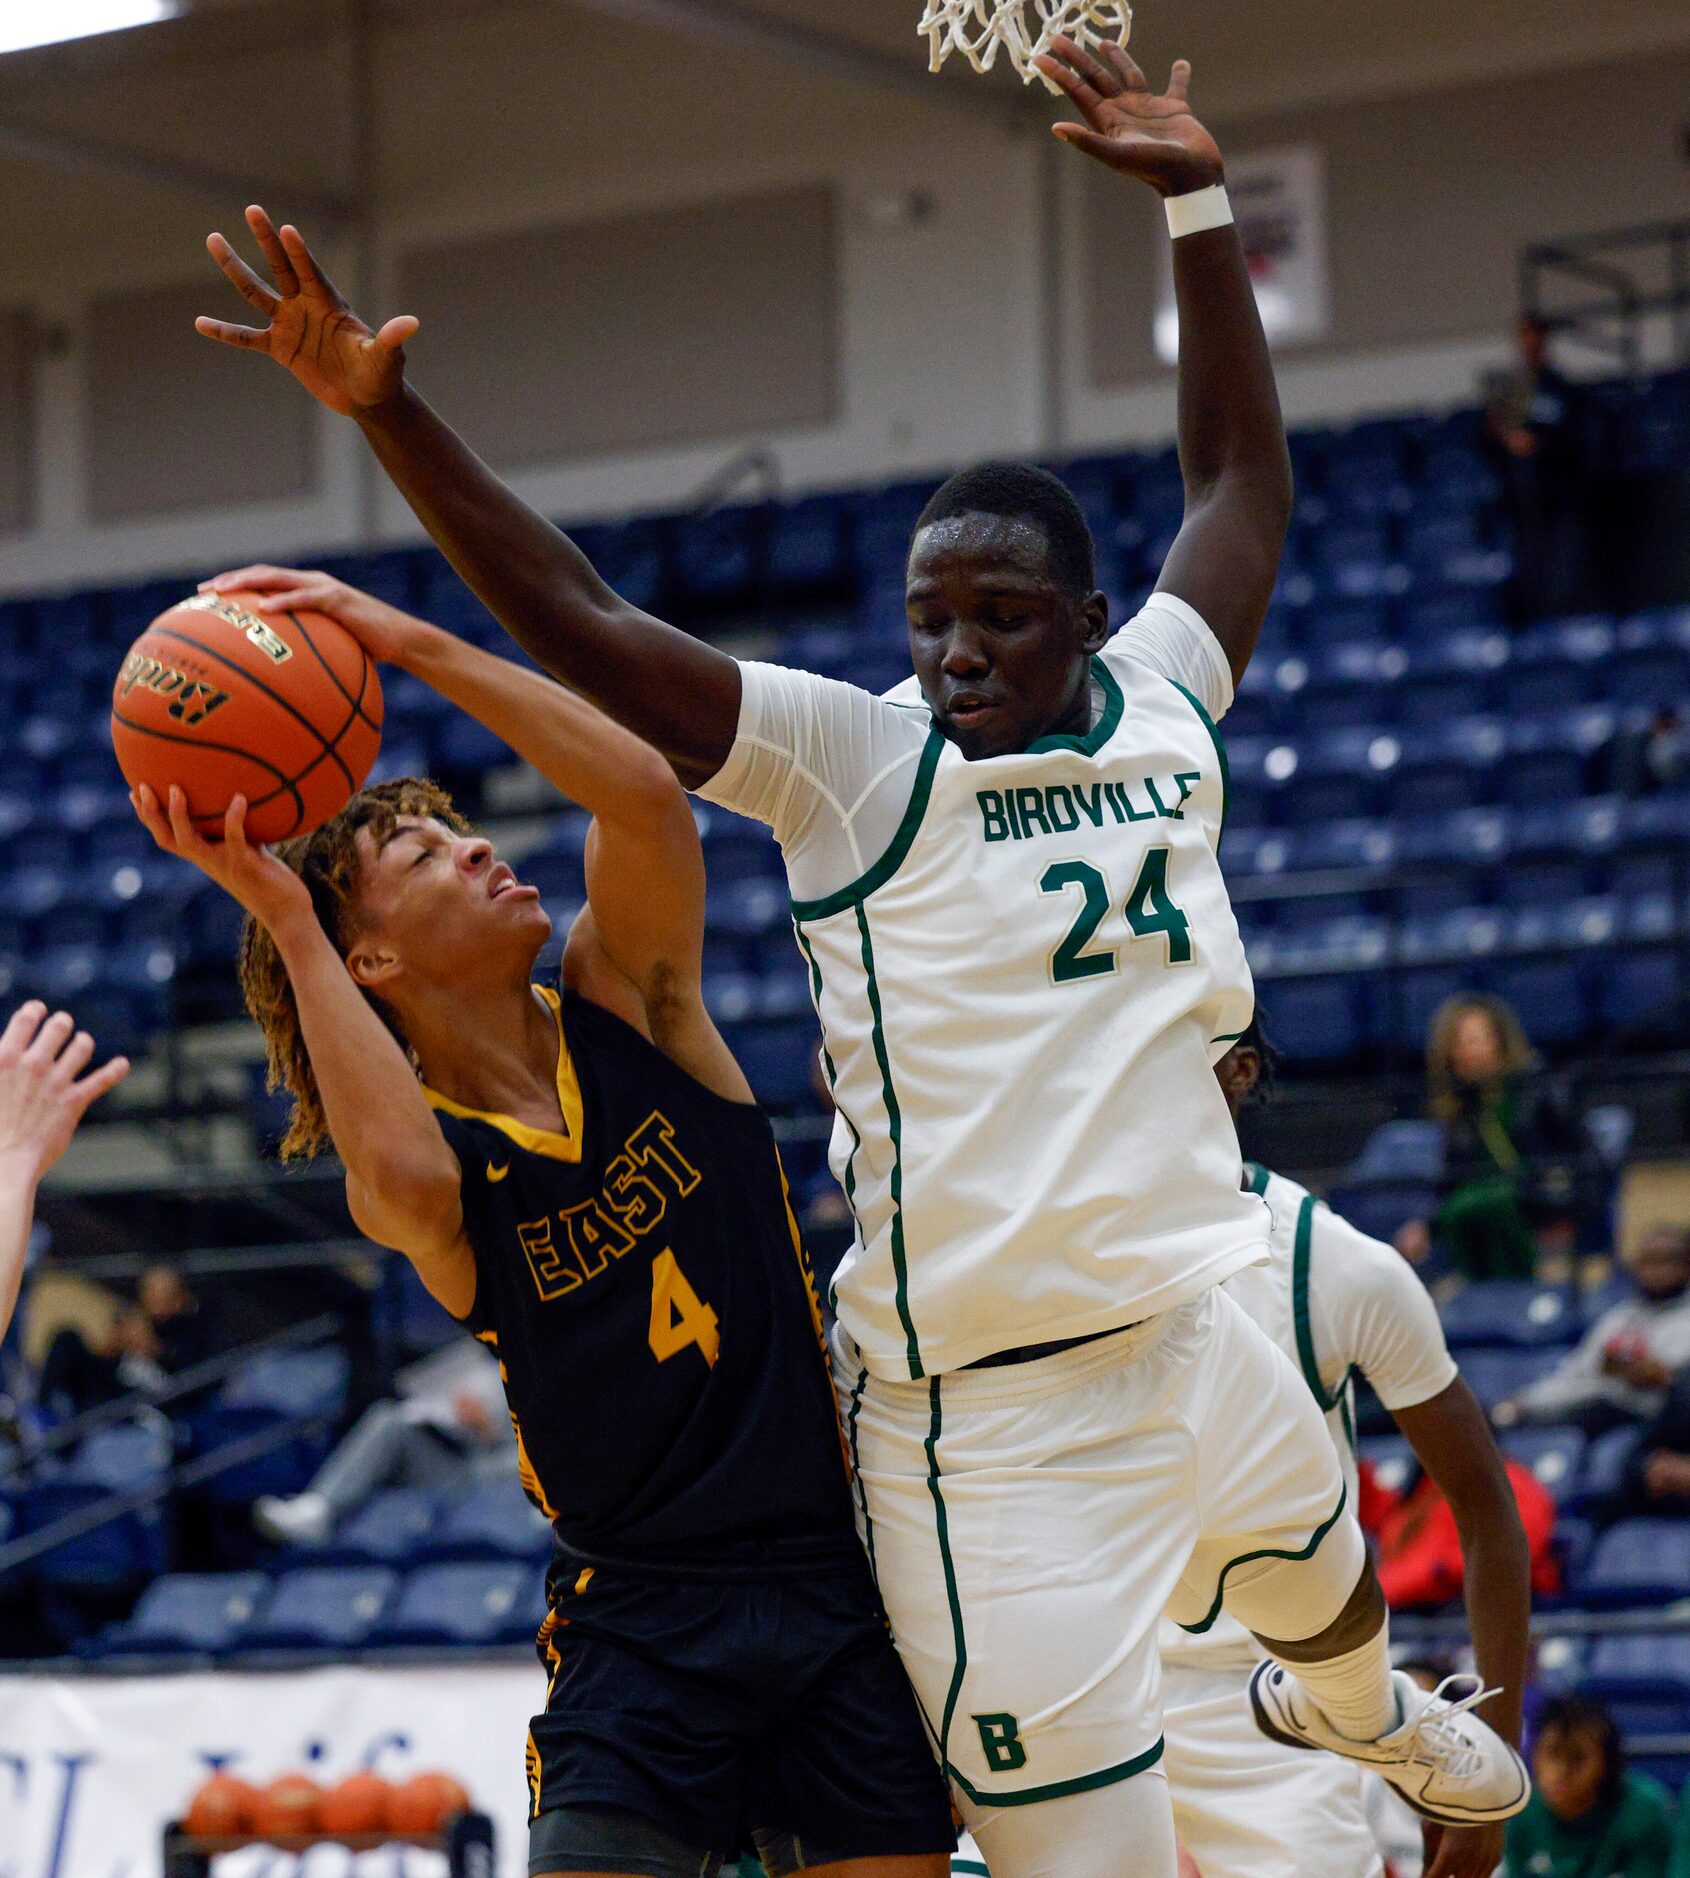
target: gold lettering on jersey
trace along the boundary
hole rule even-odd
[[[1120,781],[1018,787],[1010,790],[979,790],[976,797],[982,816],[982,836],[987,843],[1028,840],[1050,835],[1065,836],[1088,827],[1099,829],[1159,819],[1184,820],[1183,808],[1203,772],[1189,770],[1160,779],[1147,775],[1135,783]]]
[[[230,695],[203,681],[198,680],[152,656],[131,652],[125,659],[119,675],[118,695],[125,698],[136,686],[168,701],[167,715],[189,727],[196,726],[229,700]]]
[[[516,1228],[543,1303],[563,1296],[602,1274],[613,1259],[620,1260],[663,1221],[671,1198],[685,1198],[697,1188],[703,1176],[678,1147],[673,1126],[661,1112],[654,1112],[627,1139],[623,1151],[609,1162],[602,1191],[595,1197]]]
[[[187,608],[207,611],[240,630],[252,644],[278,666],[289,661],[293,655],[293,648],[262,617],[241,608],[215,594],[199,594],[184,604]]]
[[[553,1241],[552,1222],[550,1217],[537,1221],[518,1224],[518,1237],[526,1254],[542,1301],[550,1301],[580,1287],[585,1276]]]

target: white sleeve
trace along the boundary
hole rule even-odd
[[[1312,1224],[1309,1286],[1316,1350],[1323,1372],[1330,1361],[1339,1375],[1352,1364],[1365,1375],[1387,1411],[1415,1407],[1441,1393],[1457,1376],[1432,1299],[1412,1268],[1395,1249],[1368,1236],[1323,1205],[1316,1206]]]
[[[892,703],[849,684],[774,665],[741,661],[742,699],[736,740],[725,764],[697,793],[712,803],[770,825],[782,849],[794,899],[820,899],[857,880],[890,845],[909,800],[931,720],[926,707]]]
[[[1120,628],[1103,650],[1105,661],[1123,660],[1145,666],[1189,690],[1217,723],[1233,702],[1234,690],[1230,668],[1219,641],[1198,612],[1178,596],[1154,591],[1136,616]]]

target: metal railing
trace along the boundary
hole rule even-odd
[[[1690,220],[1649,223],[1531,245],[1522,251],[1518,268],[1521,310],[1612,355],[1626,373],[1634,374],[1643,368],[1643,324],[1647,315],[1665,313],[1668,319],[1674,361],[1690,362]]]

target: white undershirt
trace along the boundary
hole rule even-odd
[[[764,663],[741,662],[743,691],[736,743],[720,771],[697,792],[709,801],[770,825],[782,849],[793,899],[822,899],[857,880],[890,847],[912,792],[917,765],[931,726],[931,715],[913,677],[882,698],[843,681]],[[1178,597],[1159,591],[1109,642],[1101,656],[1146,667],[1188,689],[1217,722],[1233,702],[1232,677],[1220,644],[1197,612]]]

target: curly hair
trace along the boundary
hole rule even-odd
[[[1500,1064],[1496,1090],[1534,1067],[1534,1055],[1516,1013],[1506,1001],[1489,993],[1463,992],[1448,998],[1434,1014],[1427,1044],[1426,1063],[1429,1094],[1428,1111],[1435,1119],[1452,1123],[1462,1110],[1462,1090],[1453,1065],[1455,1033],[1463,1017],[1474,1011],[1489,1019],[1498,1042]]]
[[[355,898],[361,862],[357,837],[367,828],[380,843],[403,816],[432,817],[461,834],[470,830],[445,789],[426,779],[402,778],[365,788],[354,795],[342,811],[314,831],[279,844],[274,851],[308,886],[318,921],[344,960],[359,930]],[[293,1107],[280,1147],[282,1160],[310,1159],[331,1143],[325,1110],[305,1044],[295,994],[278,949],[268,930],[248,915],[239,940],[238,971],[246,1008],[265,1034],[268,1090],[286,1089]],[[365,992],[368,1001],[409,1056],[411,1049],[391,1009]]]

